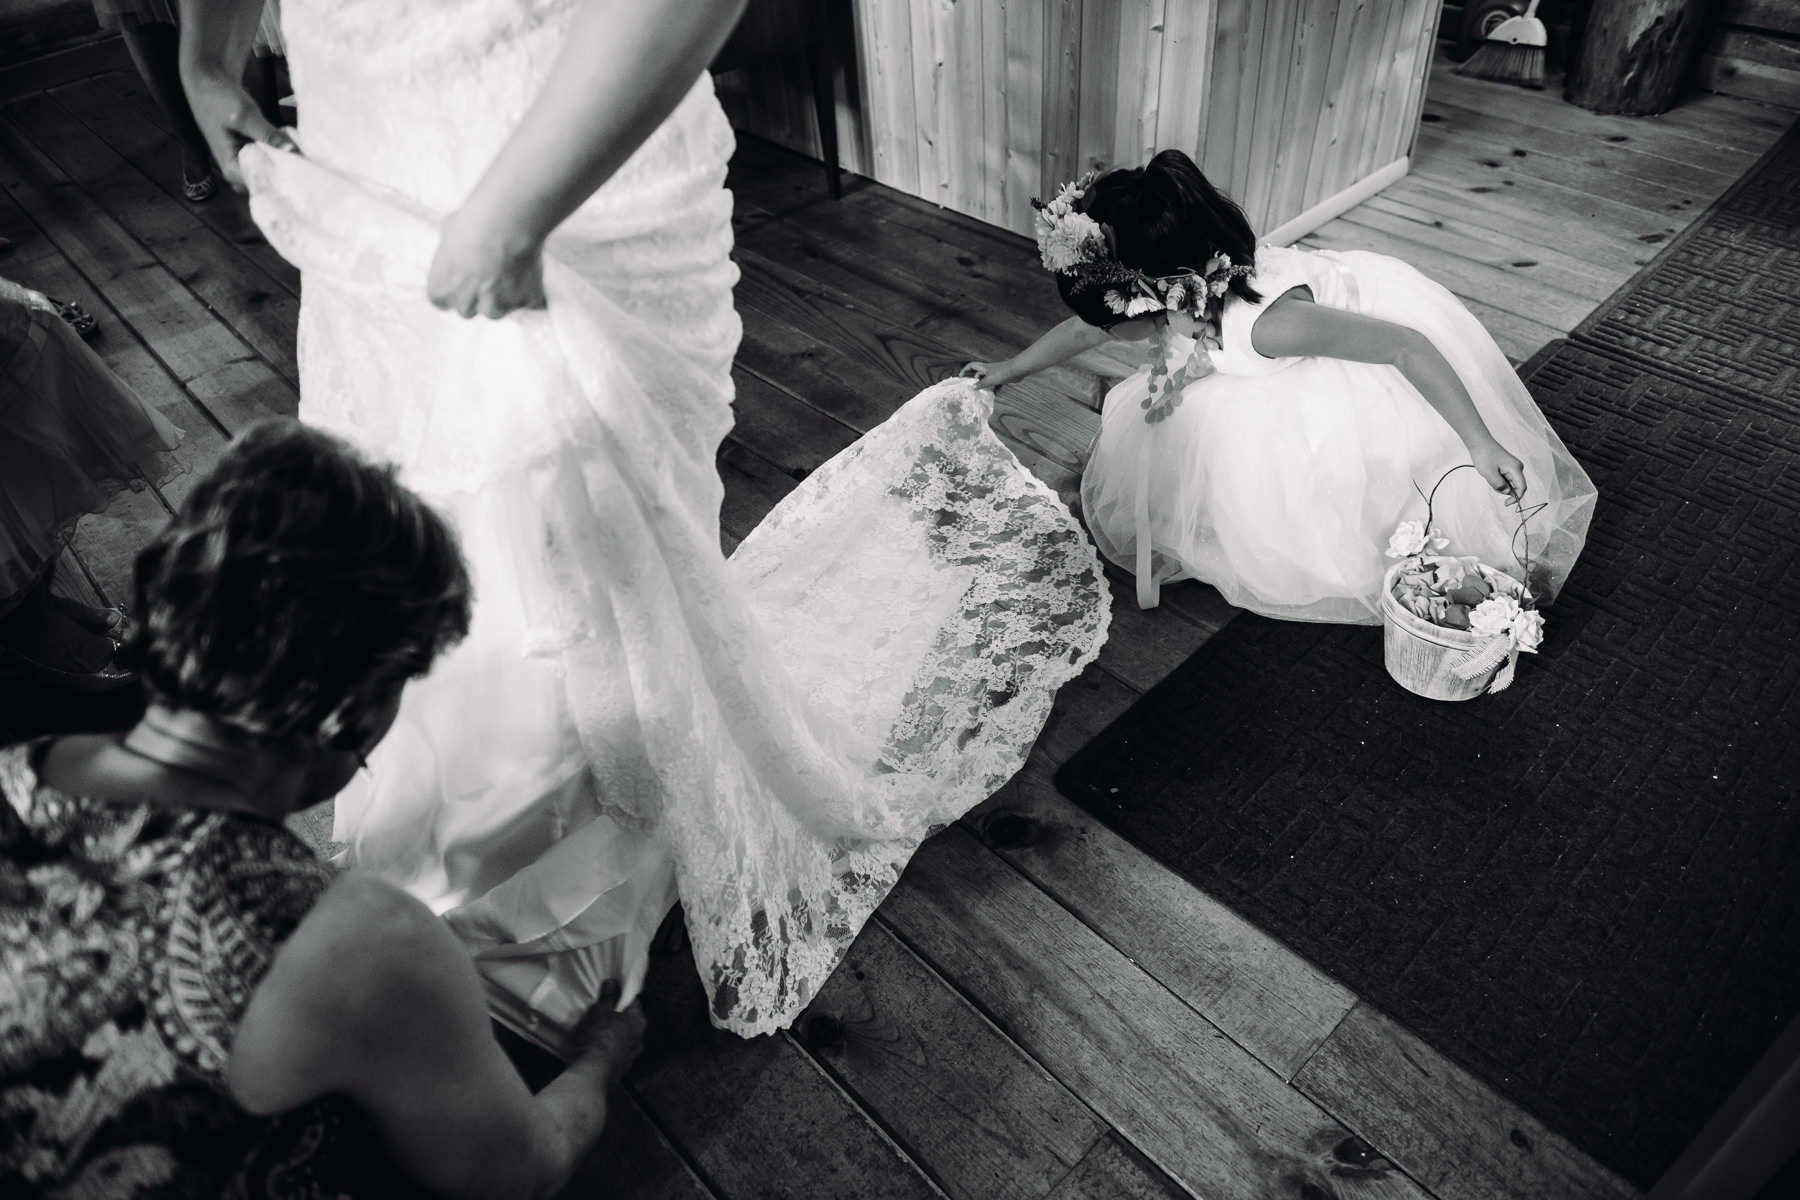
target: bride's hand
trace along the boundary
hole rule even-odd
[[[542,276],[542,243],[517,236],[464,208],[452,214],[442,225],[440,240],[427,280],[428,297],[435,306],[467,317],[482,316],[496,319],[521,308],[545,308],[546,301]]]

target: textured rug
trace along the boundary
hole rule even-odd
[[[1800,401],[1800,135],[1796,131],[1576,333],[1527,368],[1531,391],[1595,479],[1601,496],[1588,546],[1548,622],[1542,653],[1524,658],[1512,689],[1462,705],[1422,701],[1385,675],[1379,629],[1313,626],[1240,616],[1066,765],[1057,778],[1063,792],[1136,843],[1285,942],[1641,1187],[1654,1183],[1800,1006]]]

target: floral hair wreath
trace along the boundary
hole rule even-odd
[[[1048,204],[1034,198],[1034,231],[1044,267],[1069,279],[1076,290],[1103,288],[1103,299],[1110,310],[1126,318],[1167,311],[1183,313],[1201,322],[1208,322],[1234,278],[1251,274],[1252,266],[1234,264],[1227,254],[1215,253],[1202,271],[1187,270],[1164,276],[1150,276],[1118,261],[1110,229],[1076,207],[1099,175],[1092,171],[1063,186]]]

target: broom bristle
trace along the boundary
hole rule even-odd
[[[1545,47],[1487,41],[1466,61],[1454,69],[1454,73],[1465,77],[1516,84],[1527,87],[1541,89],[1544,85]]]

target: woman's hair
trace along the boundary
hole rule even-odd
[[[1114,170],[1095,180],[1079,205],[1092,219],[1110,228],[1116,255],[1121,264],[1151,276],[1167,276],[1186,270],[1202,271],[1214,253],[1223,253],[1236,265],[1254,266],[1255,235],[1241,209],[1213,186],[1189,156],[1180,150],[1164,150],[1143,167]],[[1074,289],[1066,277],[1058,275],[1059,290],[1068,306],[1089,325],[1110,326],[1123,319],[1104,304],[1104,287]],[[1229,292],[1253,303],[1262,299],[1242,275],[1231,278]]]
[[[453,534],[441,517],[395,479],[392,470],[372,466],[339,440],[288,419],[262,421],[243,432],[192,490],[169,525],[138,554],[135,565],[136,628],[124,653],[155,699],[172,706],[200,712],[261,741],[299,736],[350,749],[367,736],[366,721],[406,680],[423,674],[441,651],[466,635],[470,617],[470,584]]]

